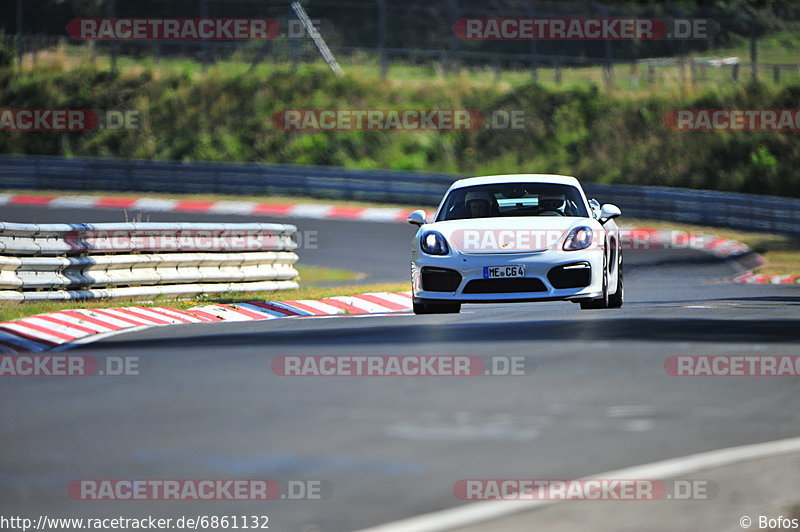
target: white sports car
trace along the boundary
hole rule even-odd
[[[622,213],[612,204],[600,205],[594,200],[588,201],[577,178],[557,175],[520,174],[466,178],[453,183],[440,203],[433,222],[428,224],[424,210],[415,211],[408,216],[408,223],[420,226],[412,241],[411,270],[414,312],[418,314],[458,313],[462,303],[486,303],[565,300],[580,303],[582,309],[619,308],[623,303],[622,257],[618,229],[613,219]]]

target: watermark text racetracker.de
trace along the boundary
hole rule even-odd
[[[429,355],[303,355],[294,356],[281,355],[272,360],[270,366],[274,375],[290,377],[465,377],[488,376],[525,376],[533,374],[534,368],[533,360],[529,357],[519,356]]]
[[[245,250],[250,251],[294,250],[299,248],[306,249],[317,249],[319,245],[317,230],[297,231],[289,235],[280,231],[260,230],[211,230],[186,228],[177,230],[152,230],[142,229],[134,231],[129,229],[115,230],[76,230],[65,234],[65,242],[71,249],[90,249],[96,251],[163,250],[190,251]]]
[[[143,370],[142,362],[138,356],[112,356],[98,357],[87,355],[55,354],[34,354],[30,355],[0,355],[0,377],[76,377],[99,376],[139,376]]]
[[[292,18],[283,20],[267,18],[77,18],[69,21],[66,28],[69,38],[77,40],[118,40],[122,41],[151,40],[224,41],[247,40],[268,40],[282,38],[297,39],[307,37],[307,30],[302,21]],[[319,32],[323,21],[316,19],[309,19],[310,24]]]
[[[668,375],[681,377],[796,377],[800,376],[800,356],[796,355],[674,355],[667,358],[664,362],[664,369]]]
[[[520,253],[541,251],[561,245],[569,237],[570,231],[538,229],[456,229],[448,238],[448,243],[456,249],[466,252],[487,252]],[[624,229],[606,231],[593,229],[589,227],[581,227],[576,237],[583,243],[582,249],[603,249],[609,237],[615,235],[620,249],[633,251],[702,249],[707,239],[705,235],[678,230]]]
[[[0,131],[27,132],[75,132],[109,130],[115,130],[130,131],[139,129],[141,120],[140,112],[135,110],[104,110],[82,109],[16,109],[2,108],[0,112]]]
[[[715,498],[719,492],[717,484],[711,480],[701,479],[688,480],[684,479],[672,480],[602,478],[580,479],[551,479],[518,478],[514,479],[466,479],[457,481],[453,486],[453,493],[456,498],[467,501],[501,500],[506,501],[613,501],[706,500]]]
[[[678,131],[800,131],[800,109],[674,109],[664,113],[663,122],[667,128]]]
[[[266,18],[172,18],[82,18],[70,20],[66,28],[69,37],[78,40],[266,40],[274,38],[279,34],[279,25],[277,20]]]
[[[67,494],[71,499],[79,501],[259,501],[284,500],[321,500],[331,498],[333,489],[329,481],[317,479],[135,479],[78,479],[70,482],[67,487]]]
[[[520,109],[500,109],[487,111],[472,109],[283,109],[275,112],[270,119],[277,129],[288,131],[462,131],[474,130],[515,131],[527,129],[525,111]]]
[[[465,40],[670,40],[698,40],[709,39],[718,33],[719,27],[714,21],[707,19],[610,18],[461,18],[455,22],[452,29],[457,38]]]

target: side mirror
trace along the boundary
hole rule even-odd
[[[593,214],[596,219],[599,218],[601,207],[599,202],[595,199],[590,199],[588,202]]]
[[[407,218],[407,222],[414,225],[421,226],[427,223],[426,214],[424,210],[415,210],[409,214]]]
[[[604,204],[601,208],[599,222],[604,223],[609,220],[617,217],[621,215],[621,210],[616,206],[612,204]]]

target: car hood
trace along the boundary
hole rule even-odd
[[[519,253],[543,251],[552,247],[563,240],[571,229],[578,226],[588,226],[595,230],[601,228],[594,219],[575,217],[554,217],[504,217],[442,221],[425,225],[422,229],[437,231],[443,235],[451,247],[463,253],[472,254],[501,253]]]

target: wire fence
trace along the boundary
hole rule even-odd
[[[513,77],[557,84],[580,80],[596,82],[610,89],[658,87],[678,83],[685,85],[743,81],[751,77],[779,83],[800,78],[800,63],[762,60],[758,51],[758,40],[769,32],[800,21],[800,7],[775,6],[754,13],[745,7],[718,6],[678,7],[673,4],[616,3],[607,5],[594,1],[496,1],[457,0],[429,3],[394,0],[305,0],[302,4],[343,69],[372,69],[382,77],[406,78],[409,67],[423,68],[441,75],[482,72],[496,81]],[[249,63],[253,69],[260,65],[288,64],[295,68],[307,63],[322,63],[322,58],[287,1],[215,0],[169,0],[165,2],[97,0],[76,5],[94,6],[61,13],[65,27],[69,17],[267,17],[279,22],[280,34],[267,41],[138,40],[110,41],[75,40],[62,33],[51,33],[48,25],[36,18],[35,4],[46,0],[25,1],[17,1],[17,28],[7,21],[5,27],[22,64],[36,64],[55,59],[76,66],[108,60],[109,68],[117,68],[120,57],[141,61],[191,60],[207,66],[226,59]],[[609,18],[665,21],[668,26],[676,21],[704,21],[704,33],[686,38],[595,40],[569,39],[468,39],[458,29],[461,20],[484,20],[488,17],[507,19],[601,20]],[[719,57],[713,50],[749,41],[749,52],[735,57]]]

